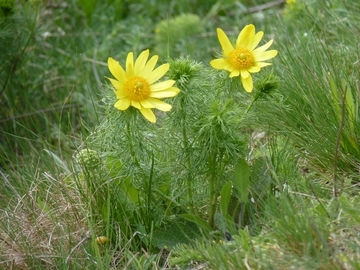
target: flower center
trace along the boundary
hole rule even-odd
[[[253,53],[249,50],[245,48],[236,48],[236,49],[232,51],[229,55],[228,59],[231,65],[237,69],[245,69],[253,66],[255,62],[255,59]]]
[[[146,100],[149,96],[151,91],[150,90],[150,85],[144,78],[137,76],[135,76],[131,78],[125,83],[124,89],[128,96],[130,100],[139,101]]]

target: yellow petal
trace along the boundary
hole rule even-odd
[[[249,43],[248,45],[248,49],[251,51],[259,44],[264,34],[264,32],[262,31],[258,31],[260,32],[256,33],[252,43]]]
[[[148,77],[154,69],[156,64],[158,60],[158,56],[156,55],[152,57],[151,57],[149,61],[146,64],[141,74],[138,75],[141,76],[146,79],[148,78]]]
[[[149,102],[149,101],[145,99],[146,100],[141,100],[140,103],[143,108],[155,108],[155,106]]]
[[[165,81],[153,84],[150,86],[150,90],[153,91],[161,91],[171,87],[175,84],[175,81],[173,80],[167,80]]]
[[[139,102],[140,101],[131,100],[131,105],[136,108],[140,110],[142,108]]]
[[[229,75],[230,78],[235,77],[240,75],[240,70],[236,69],[235,69],[231,71]]]
[[[120,110],[126,110],[130,105],[130,100],[125,98],[123,99],[121,99],[117,101],[114,105],[114,107]]]
[[[156,109],[163,111],[167,111],[171,110],[172,106],[171,105],[160,100],[155,98],[148,98],[147,100],[153,105],[154,105]]]
[[[246,70],[241,70],[241,72],[240,73],[242,78],[244,78],[244,79],[249,77],[250,75],[250,73]]]
[[[243,86],[245,90],[245,91],[250,93],[252,91],[253,87],[253,81],[251,76],[249,76],[246,78],[241,77],[241,81]]]
[[[218,39],[221,45],[223,51],[223,55],[226,56],[228,56],[229,53],[235,49],[229,40],[227,36],[223,30],[219,28],[217,28],[217,31]]]
[[[223,69],[230,71],[230,72],[234,69],[225,59],[221,58],[219,59],[215,59],[211,61],[210,60],[210,64],[213,68],[222,70]]]
[[[141,114],[149,121],[153,123],[157,122],[156,121],[156,118],[154,114],[150,108],[144,108],[140,109]]]
[[[264,61],[272,58],[276,56],[278,52],[276,51],[278,50],[271,50],[269,51],[263,52],[262,54],[256,57],[256,61]]]
[[[149,56],[149,50],[144,50],[138,57],[135,62],[134,69],[135,73],[138,74],[144,69],[146,62]]]
[[[262,62],[258,62],[256,63],[258,67],[259,66],[261,68],[266,66],[273,65],[270,63]]]
[[[247,69],[247,71],[251,73],[255,73],[260,71],[260,69],[261,71],[260,66],[253,66]]]
[[[239,34],[236,43],[236,48],[247,48],[248,44],[253,42],[255,35],[255,26],[252,24],[248,24],[250,25],[246,25]]]
[[[169,70],[170,66],[169,64],[164,64],[160,66],[153,71],[152,72],[147,79],[150,85],[151,84],[157,81],[166,74],[167,71]]]
[[[115,94],[117,99],[121,99],[126,98],[127,94],[125,92],[121,91],[114,91]]]
[[[122,82],[125,81],[126,77],[125,71],[124,70],[121,66],[117,61],[110,57],[108,59],[108,67],[111,73],[117,80]]]
[[[118,91],[123,89],[123,83],[122,83],[117,80],[111,78],[105,77],[109,80],[110,80],[111,83],[115,89],[116,90]]]
[[[150,93],[150,97],[157,98],[162,98],[173,97],[177,95],[180,91],[180,90],[174,87],[162,91],[152,92]],[[172,89],[176,89],[176,90],[172,90]],[[179,91],[176,91],[177,89]]]
[[[129,78],[135,75],[134,70],[134,59],[133,52],[129,52],[131,53],[128,53],[126,61],[126,68],[127,78]]]
[[[129,52],[127,56],[126,62],[126,66],[130,65],[133,66],[134,64],[134,57],[133,52]]]
[[[273,41],[273,39],[271,40],[262,46],[254,50],[253,49],[253,54],[255,57],[259,55],[265,51],[272,45]]]

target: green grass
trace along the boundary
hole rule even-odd
[[[167,1],[78,1],[0,1],[0,210],[0,269],[336,269],[360,269],[359,209],[359,92],[359,45],[360,5],[352,1],[298,0],[292,4],[280,3],[270,8],[258,9],[267,1]],[[145,49],[159,56],[159,63],[171,63],[167,78],[175,80],[181,92],[176,97],[165,100],[173,106],[171,112],[157,113],[157,124],[150,123],[134,108],[121,112],[112,107],[116,100],[112,87],[105,77],[111,77],[106,58],[113,57],[123,65],[130,50],[137,56]],[[279,51],[272,64],[253,75],[255,90],[250,94],[245,92],[238,78],[228,78],[228,73],[212,69],[208,62],[220,55],[221,48],[216,37],[216,28],[221,27],[233,41],[245,25],[251,23],[264,32],[262,44],[273,38],[272,48]]]

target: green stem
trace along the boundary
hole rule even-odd
[[[258,94],[255,94],[253,97],[252,101],[251,102],[245,111],[245,114],[247,114],[250,110],[252,107],[254,103],[257,99],[258,98]]]
[[[220,189],[220,181],[222,178],[224,171],[225,167],[225,163],[221,162],[223,161],[223,155],[222,151],[220,151],[219,156],[219,163],[218,161],[217,167],[219,168],[219,172],[217,177],[216,180],[216,184],[215,189],[218,190]]]
[[[135,164],[140,168],[140,165],[136,155],[134,151],[134,150],[132,142],[133,137],[134,137],[131,131],[130,123],[130,119],[127,119],[126,128],[126,135],[128,140],[130,153],[133,159]]]
[[[216,196],[215,185],[218,184],[214,182],[216,182],[216,170],[215,166],[216,162],[216,151],[211,158],[210,162],[209,163],[209,167],[211,174],[209,184],[209,204],[210,202],[209,208],[210,206],[209,213],[209,217],[208,222],[209,226],[213,228],[214,226],[214,217],[216,209]]]
[[[191,214],[194,214],[193,200],[192,183],[192,178],[191,167],[192,167],[191,163],[191,159],[189,149],[188,139],[186,129],[186,115],[185,110],[181,110],[183,111],[182,131],[184,150],[185,150],[187,166],[187,183],[188,199],[189,209]]]
[[[211,160],[209,163],[209,168],[211,172],[209,187],[210,196],[209,199],[210,206],[209,215],[209,219],[208,223],[213,229],[214,225],[214,218],[216,210],[217,203],[216,202],[220,185],[220,181],[224,171],[225,165],[221,162],[223,158],[223,154],[221,152],[219,155],[219,161],[218,165],[216,162],[217,158],[217,153],[215,152],[211,158]],[[219,174],[217,176],[217,172],[216,168],[220,168]]]
[[[181,204],[180,204],[174,200],[174,199],[170,197],[165,194],[164,193],[164,192],[154,188],[153,187],[151,191],[155,193],[161,197],[165,199],[171,203],[169,204],[173,204],[178,207],[181,207]]]

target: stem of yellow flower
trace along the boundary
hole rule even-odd
[[[211,173],[209,183],[209,217],[208,222],[209,226],[213,228],[214,226],[214,219],[216,208],[216,193],[215,189],[216,175],[216,165],[215,167],[216,161],[216,153],[212,153],[214,154],[210,157],[209,166],[209,168]]]
[[[183,140],[185,151],[187,163],[187,181],[188,197],[189,209],[191,214],[194,214],[193,202],[192,183],[192,179],[191,174],[192,176],[191,169],[191,164],[188,141],[186,129],[186,118],[185,111],[183,117],[182,130]]]
[[[247,114],[250,110],[252,107],[254,103],[257,99],[258,98],[258,94],[255,94],[253,97],[252,101],[251,102],[245,111],[245,114]]]
[[[214,218],[216,210],[217,202],[217,198],[219,194],[220,181],[223,174],[225,168],[225,164],[222,162],[223,158],[223,154],[220,150],[220,154],[216,150],[211,157],[209,163],[210,178],[209,185],[209,218],[208,223],[213,229],[214,227]],[[218,156],[218,160],[217,162],[217,158]]]
[[[126,128],[126,134],[129,145],[129,148],[131,156],[132,157],[135,164],[139,167],[140,167],[140,165],[136,155],[134,151],[133,145],[132,142],[132,138],[134,137],[131,131],[130,120],[131,119],[127,119]]]

